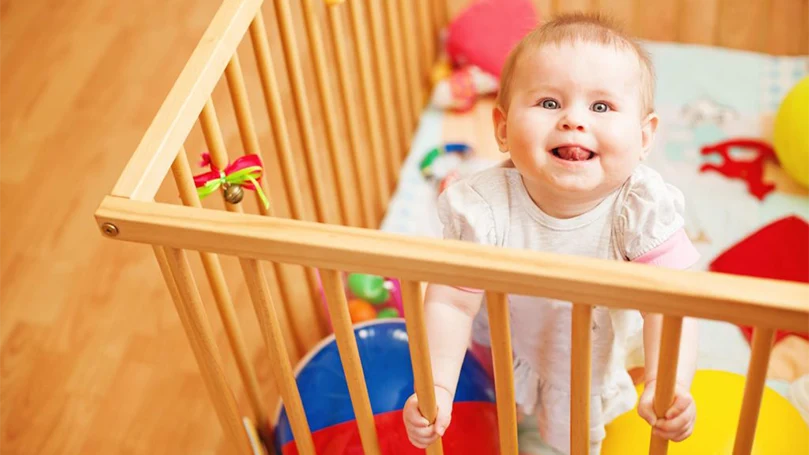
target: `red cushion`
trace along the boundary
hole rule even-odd
[[[796,216],[788,216],[771,223],[748,236],[717,257],[710,265],[710,271],[748,276],[805,283],[809,282],[809,223]],[[775,342],[780,341],[787,336],[795,335],[809,340],[809,332],[800,332],[777,330]],[[743,334],[750,341],[752,334],[752,327],[740,326]]]
[[[448,28],[446,50],[453,62],[459,65],[472,64],[499,78],[502,67],[510,50],[532,29],[538,25],[538,14],[530,0],[479,0],[471,5],[452,21]]]

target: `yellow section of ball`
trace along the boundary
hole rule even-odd
[[[782,102],[779,108],[774,121],[773,140],[774,149],[784,171],[796,181],[805,187],[809,188],[809,75],[792,88]]]
[[[669,442],[668,455],[732,455],[745,385],[745,376],[723,371],[701,370],[695,374],[691,392],[696,404],[697,416],[694,431],[688,439],[679,443]],[[797,410],[788,400],[770,388],[765,387],[751,455],[807,455],[809,448],[809,427]],[[638,416],[637,409],[632,409],[606,426],[607,435],[602,447],[602,455],[648,455],[651,432],[650,425]],[[637,389],[638,395],[642,390],[642,384]]]

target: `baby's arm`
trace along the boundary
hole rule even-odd
[[[425,318],[437,408],[437,416],[435,422],[428,422],[418,409],[418,401],[415,394],[409,398],[403,411],[403,417],[409,439],[416,447],[425,448],[443,434],[451,420],[451,410],[463,360],[470,340],[472,322],[481,305],[482,293],[467,291],[444,285],[430,284],[427,289],[425,304]]]
[[[682,271],[692,267],[699,261],[699,254],[685,231],[685,203],[683,193],[677,188],[666,183],[660,174],[645,166],[638,166],[625,189],[626,193],[620,216],[615,219],[624,257],[633,262]],[[663,316],[659,314],[644,314],[645,388],[638,404],[638,412],[654,429],[653,433],[666,439],[681,441],[691,434],[696,416],[696,408],[689,391],[696,367],[698,328],[696,319],[683,318],[673,403],[669,407],[661,419],[656,416],[653,404],[657,379]]]
[[[695,318],[683,318],[680,348],[677,370],[677,383],[689,390],[696,368],[698,341],[698,324]],[[644,324],[643,333],[645,357],[645,383],[657,380],[659,355],[661,340],[663,315],[646,313],[644,317]]]
[[[482,300],[482,293],[464,290],[449,286],[434,284],[430,284],[427,290],[425,302],[425,314],[432,368],[435,385],[444,388],[454,396],[464,356],[469,345],[473,320],[480,308]]]

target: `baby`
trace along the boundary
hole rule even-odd
[[[650,151],[658,123],[653,104],[654,76],[649,56],[635,43],[599,16],[571,15],[557,18],[530,32],[511,52],[502,73],[493,120],[498,148],[511,157],[507,165],[489,169],[451,185],[440,195],[439,215],[444,227],[444,237],[490,245],[634,262],[681,269],[691,267],[699,257],[684,231],[682,192],[664,182],[659,174],[641,163]],[[677,442],[688,437],[693,429],[696,412],[689,388],[695,370],[697,322],[684,320],[674,402],[661,419],[656,419],[652,404],[655,389],[662,315],[595,307],[593,311],[590,452],[599,454],[607,423],[633,408],[637,399],[632,379],[624,367],[628,337],[642,333],[645,357],[645,387],[638,404],[638,412],[653,428],[654,434]],[[559,453],[570,453],[570,395],[571,303],[527,296],[509,295],[509,309],[512,332],[515,391],[521,428],[530,424],[542,441]],[[404,410],[404,421],[411,443],[426,448],[450,426],[453,399],[463,358],[472,336],[472,352],[491,369],[489,330],[483,293],[477,290],[430,284],[427,291],[425,309],[437,404],[437,420],[431,424],[419,413],[416,395],[409,397]],[[522,453],[540,453],[526,441],[521,430],[520,449]]]

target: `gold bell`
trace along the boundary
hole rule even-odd
[[[230,185],[225,189],[224,193],[224,197],[227,202],[231,204],[237,204],[241,202],[244,195],[244,191],[240,185]]]

